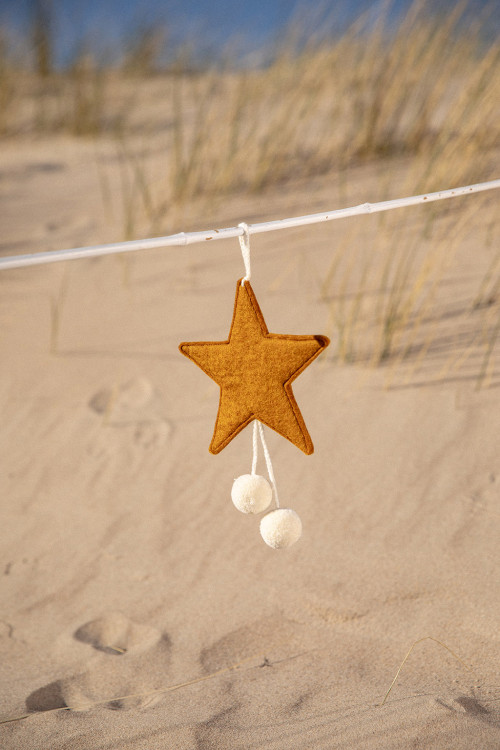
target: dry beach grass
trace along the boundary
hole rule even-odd
[[[215,459],[207,450],[217,406],[217,388],[177,353],[178,341],[226,338],[235,283],[243,268],[236,240],[119,258],[111,257],[1,273],[0,311],[1,506],[0,718],[29,717],[0,726],[1,748],[68,750],[222,750],[331,748],[497,750],[500,740],[498,522],[500,269],[498,199],[496,192],[252,238],[253,284],[270,330],[331,335],[329,352],[297,380],[294,390],[315,443],[315,456],[297,458],[294,448],[273,434],[268,438],[282,501],[301,515],[305,537],[283,554],[264,547],[256,519],[242,518],[229,503],[231,479],[249,470],[251,438],[246,431]],[[339,39],[312,41],[296,51],[288,41],[268,66],[250,71],[226,64],[205,72],[180,66],[153,73],[155,41],[146,35],[121,68],[99,69],[88,57],[64,72],[21,70],[21,61],[4,56],[0,65],[2,253],[29,252],[288,216],[498,178],[500,67],[498,45],[482,44],[480,29],[461,31],[458,11],[437,24],[419,3],[390,40],[381,24],[367,33],[363,18]],[[428,637],[414,647],[384,705],[384,696],[412,642]]]
[[[349,180],[363,164],[380,165],[376,199],[412,194],[489,179],[498,165],[500,80],[500,46],[484,42],[484,19],[478,19],[474,28],[460,26],[465,6],[459,6],[439,23],[425,2],[417,0],[397,30],[389,32],[389,19],[383,15],[369,33],[365,16],[337,39],[313,37],[297,49],[292,32],[277,51],[271,64],[257,71],[218,65],[203,73],[182,53],[168,71],[144,76],[153,69],[157,37],[145,31],[127,51],[121,69],[100,68],[90,55],[77,57],[68,72],[39,75],[23,71],[4,54],[1,79],[4,134],[12,139],[64,132],[93,139],[103,205],[120,226],[114,236],[126,239],[200,225],[200,216],[218,214],[235,196],[254,196],[326,175],[335,191],[328,205],[345,204]],[[332,290],[356,289],[331,306],[340,337],[339,359],[351,361],[366,359],[377,364],[396,354],[399,358],[429,345],[415,342],[442,280],[444,266],[456,245],[441,218],[454,209],[431,207],[409,240],[384,217],[367,253],[352,250],[361,246],[348,235],[337,247],[320,289],[323,297]],[[471,288],[470,308],[462,312],[475,315],[486,352],[495,336],[495,293],[488,282],[498,263],[493,249],[498,225],[493,201],[488,200],[479,220],[485,228],[486,264],[477,289]],[[121,258],[125,283],[128,277],[129,258]],[[487,361],[478,369],[479,382],[484,379]],[[365,318],[379,330],[368,332]],[[459,235],[452,215],[448,224]],[[429,247],[424,257],[416,248]],[[471,224],[462,212],[464,228]]]

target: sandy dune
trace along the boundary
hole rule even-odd
[[[302,540],[286,552],[267,549],[258,533],[258,519],[237,514],[230,500],[231,480],[251,468],[251,431],[244,431],[217,457],[207,453],[218,403],[218,388],[176,350],[180,341],[226,338],[230,325],[235,282],[243,269],[236,240],[172,251],[150,251],[131,259],[126,279],[120,261],[113,257],[2,273],[0,277],[0,397],[1,505],[0,705],[2,719],[30,714],[23,720],[0,725],[0,746],[6,750],[129,750],[362,749],[496,750],[500,745],[500,593],[498,569],[500,454],[500,418],[497,379],[480,391],[466,369],[454,378],[438,378],[443,363],[437,350],[414,375],[335,364],[335,335],[329,350],[297,379],[293,389],[316,447],[309,458],[275,434],[267,434],[282,502],[298,511],[305,529]],[[88,168],[89,145],[74,153],[63,141],[55,157],[39,143],[4,157],[2,253],[89,244],[113,237],[100,205],[95,172]],[[315,285],[343,228],[327,226],[254,238],[252,283],[271,332],[327,334],[328,311]],[[325,185],[314,190],[256,198],[251,206],[226,206],[220,222],[297,213],[336,202]],[[479,248],[471,231],[451,273],[457,284],[469,273],[470,254]],[[410,644],[427,636],[443,641],[472,671],[432,639],[417,644],[384,706],[380,705]],[[351,188],[351,202],[372,199],[369,169]],[[367,240],[377,226],[370,216],[365,222]],[[54,340],[54,303],[60,313]],[[445,286],[452,305],[455,286]]]

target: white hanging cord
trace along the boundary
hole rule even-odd
[[[251,474],[254,475],[256,474],[258,455],[258,421],[254,419],[253,428],[253,450],[252,465]]]
[[[278,508],[280,507],[279,500],[278,492],[273,470],[272,464],[270,456],[265,439],[264,434],[263,426],[260,421],[256,420],[257,425],[262,446],[265,458],[267,469],[270,481],[273,489],[276,506]]]
[[[211,240],[244,236],[244,229],[239,226],[226,228],[187,233],[182,232],[174,235],[102,245],[3,257],[0,261],[0,270],[92,257],[164,247],[183,246]],[[248,225],[248,235],[335,220],[362,214],[369,214],[418,204],[467,195],[493,189],[500,188],[500,179],[447,190],[375,203],[366,203],[352,207],[297,217]]]
[[[238,237],[245,267],[246,274],[241,282],[241,286],[244,286],[245,281],[249,281],[251,277],[250,254],[250,244],[249,227],[245,222],[241,222],[238,227],[243,229],[243,235]]]
[[[279,497],[270,456],[265,439],[263,425],[259,420],[254,420],[253,427],[253,453],[251,474],[255,475],[256,473],[258,456],[258,438],[260,437],[266,463],[267,470],[272,487],[277,508],[279,508]]]

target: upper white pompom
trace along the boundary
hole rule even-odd
[[[302,531],[302,524],[300,518],[296,512],[291,509],[280,508],[266,514],[261,520],[260,525],[260,533],[266,544],[275,549],[290,547],[301,537]]]
[[[254,514],[259,513],[267,509],[272,499],[272,488],[266,479],[262,476],[254,474],[244,474],[234,480],[231,492],[231,497],[234,504],[237,509],[245,513],[250,513]]]

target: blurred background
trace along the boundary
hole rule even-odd
[[[488,180],[499,176],[500,122],[500,7],[498,1],[400,0],[313,3],[256,0],[245,2],[184,0],[158,1],[3,0],[0,16],[0,140],[19,174],[22,166],[15,155],[34,147],[42,164],[29,201],[44,201],[43,216],[67,206],[67,229],[53,217],[42,231],[19,221],[8,170],[2,176],[12,218],[2,244],[3,252],[45,249],[155,235],[310,212],[438,190]],[[482,311],[481,346],[491,355],[499,326],[495,317],[500,261],[495,246],[498,224],[493,195],[413,210],[398,218],[380,216],[367,254],[363,220],[315,234],[316,242],[335,242],[327,268],[317,272],[320,298],[331,305],[330,316],[339,338],[338,357],[343,361],[384,362],[396,351],[403,357],[430,347],[418,340],[447,273],[446,266],[467,232],[482,232],[474,247],[481,246],[461,311],[465,319]],[[131,260],[120,258],[125,284],[129,281]],[[29,172],[33,151],[22,168]],[[442,308],[431,319],[443,319]]]
[[[213,198],[237,191],[257,191],[288,180],[330,174],[340,183],[353,166],[393,157],[411,157],[413,190],[423,191],[486,178],[492,173],[491,148],[498,147],[499,53],[500,5],[482,0],[467,2],[416,0],[329,2],[313,6],[284,0],[204,3],[199,0],[79,2],[75,0],[3,0],[0,16],[0,133],[3,138],[64,133],[75,137],[114,140],[125,169],[132,171],[135,216],[125,216],[124,236],[133,236],[140,213],[146,213],[153,233],[168,221],[165,200],[170,207],[202,194]],[[151,150],[168,156],[162,167],[163,178],[150,172],[144,140]],[[137,134],[144,142],[140,154],[137,149]]]

